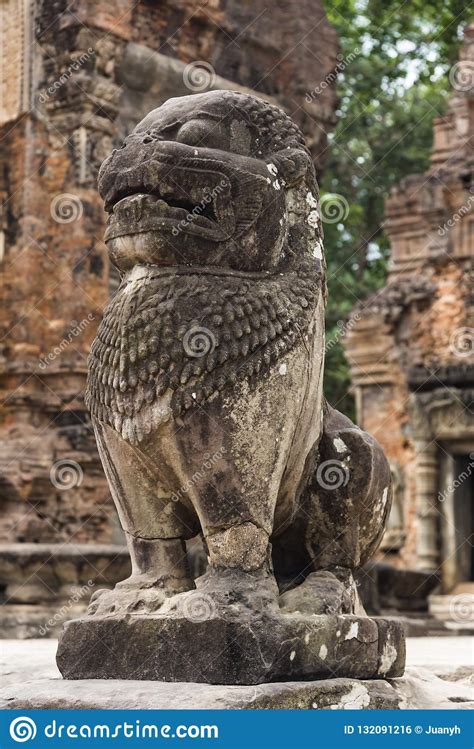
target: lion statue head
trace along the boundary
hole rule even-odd
[[[215,91],[207,93],[171,99],[148,114],[125,140],[121,148],[113,152],[102,165],[99,177],[99,190],[110,216],[105,238],[114,263],[124,272],[137,264],[218,266],[241,271],[273,272],[285,268],[293,258],[311,257],[322,260],[322,249],[317,186],[314,167],[300,130],[280,108],[244,93]]]

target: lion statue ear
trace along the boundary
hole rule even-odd
[[[309,170],[315,168],[311,159],[308,153],[298,148],[287,148],[287,149],[279,151],[274,154],[266,160],[270,173],[281,178],[284,182],[286,187],[292,187],[303,179]]]

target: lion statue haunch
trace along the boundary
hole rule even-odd
[[[131,577],[110,590],[95,592],[86,618],[66,625],[57,659],[62,672],[71,679],[90,676],[241,683],[332,675],[370,676],[396,675],[403,666],[402,637],[395,625],[366,618],[351,574],[373,554],[383,533],[390,506],[390,470],[378,443],[323,401],[325,274],[317,182],[314,167],[300,130],[281,109],[247,94],[219,91],[173,99],[151,112],[102,164],[98,186],[110,216],[105,238],[113,262],[123,274],[120,288],[107,307],[92,348],[86,397],[103,463],[133,560]],[[208,557],[207,571],[194,581],[188,573],[185,541],[200,534]],[[119,638],[121,655],[112,659],[102,647],[91,656],[91,642],[115,644]]]

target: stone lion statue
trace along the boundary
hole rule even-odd
[[[132,556],[132,575],[113,590],[95,593],[87,618],[67,625],[57,660],[65,675],[76,676],[69,663],[70,650],[85,649],[78,674],[132,678],[126,654],[113,666],[104,654],[101,667],[85,654],[92,638],[105,638],[113,622],[115,637],[142,649],[147,663],[132,677],[248,684],[279,678],[305,678],[331,674],[349,647],[349,662],[338,675],[376,676],[398,673],[403,656],[397,627],[365,617],[352,575],[377,549],[390,508],[390,469],[377,442],[326,403],[323,396],[325,272],[317,182],[314,167],[300,130],[281,109],[247,94],[225,90],[171,99],[147,116],[101,166],[98,186],[109,216],[105,239],[113,263],[122,271],[122,284],[105,311],[90,357],[87,396],[100,454]],[[193,581],[187,569],[186,541],[201,534],[209,562],[205,574]],[[231,638],[235,656],[216,655]],[[355,643],[365,652],[356,662],[349,646]],[[184,658],[178,662],[166,648],[178,647]]]

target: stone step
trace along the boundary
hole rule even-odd
[[[428,600],[429,604],[429,614],[437,619],[450,624],[462,625],[463,629],[474,629],[474,592],[461,592],[452,594],[438,595],[431,595]]]

